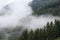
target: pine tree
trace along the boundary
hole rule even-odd
[[[44,38],[44,34],[43,29],[40,29],[40,38],[38,39],[42,40],[46,39]]]
[[[57,32],[57,36],[60,36],[60,21],[59,20],[55,20],[55,24]]]
[[[28,35],[28,40],[33,40],[33,36],[34,34],[32,28]]]
[[[34,33],[34,35],[33,40],[39,40],[40,36],[39,29],[36,29]]]
[[[20,36],[19,40],[28,40],[28,32],[26,28],[25,32],[24,30],[21,36]]]

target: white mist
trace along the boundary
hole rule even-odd
[[[31,2],[32,0],[16,0],[15,2],[8,4],[8,7],[11,8],[9,9],[10,11],[7,11],[5,12],[6,9],[4,8],[4,6],[1,9],[2,11],[0,11],[0,15],[3,11],[4,15],[0,16],[0,28],[4,28],[8,26],[16,26],[21,18],[23,18],[26,17],[28,15],[32,14],[32,10],[31,10],[31,7],[29,6],[29,2]],[[10,9],[11,9],[11,10]],[[7,14],[8,13],[8,14]]]

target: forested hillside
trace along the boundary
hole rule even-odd
[[[50,22],[48,22],[45,27],[44,25],[44,28],[39,28],[35,30],[31,29],[32,30],[25,29],[27,30],[24,30],[20,37],[19,36],[18,40],[60,40],[60,21],[59,20],[55,20],[54,24],[53,22],[48,23]],[[33,0],[30,6],[31,6],[33,11],[33,15],[38,15],[39,16],[43,14],[51,14],[55,16],[60,16],[60,0]],[[12,38],[12,40],[15,40],[15,38]]]
[[[53,22],[49,23],[49,21],[46,26],[43,27],[45,28],[39,28],[34,31],[35,30],[31,30],[29,31],[26,29],[19,38],[19,40],[58,40],[59,39],[60,40],[60,21],[56,20],[55,20],[54,24]]]
[[[2,22],[2,25],[7,23],[8,26],[7,27],[2,29],[0,27],[0,40],[60,40],[60,0],[33,0],[29,5],[29,6],[26,5],[28,4],[24,5],[26,4],[24,3],[28,3],[26,2],[30,0],[25,1],[27,0],[23,0],[21,3],[21,0],[20,1],[19,3],[18,1],[16,5],[16,3],[12,5],[14,5],[13,8],[13,12],[14,10],[13,15],[11,14],[13,16],[8,15],[10,16],[3,16],[5,17],[1,16],[0,19],[1,17],[0,22],[1,22],[0,25]],[[8,5],[6,9],[6,5],[3,10],[5,11],[2,11],[1,15],[5,15],[5,13],[7,10],[9,15],[9,12],[12,12],[8,10],[11,10]],[[30,6],[32,9],[32,11],[27,10],[31,8],[27,8]],[[47,14],[49,15],[44,15]],[[16,6],[16,10],[15,8]],[[12,23],[12,27],[11,25]],[[9,27],[10,25],[10,29]],[[20,3],[22,4],[19,4]],[[50,15],[51,14],[53,15]],[[36,15],[38,16],[35,16]],[[16,26],[13,26],[14,25]]]
[[[39,15],[46,14],[51,14],[60,16],[60,0],[33,0],[32,5],[31,3],[32,10],[35,12],[33,14],[37,15],[35,14]]]

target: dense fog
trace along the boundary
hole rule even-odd
[[[8,1],[6,0],[6,1],[2,0],[0,6],[1,6],[0,8],[2,8],[0,9],[0,33],[3,35],[0,35],[0,38],[2,36],[1,40],[11,40],[9,38],[19,37],[20,34],[24,29],[28,28],[29,30],[32,29],[34,30],[38,28],[43,28],[44,26],[46,26],[47,22],[51,22],[51,21],[54,22],[56,18],[57,20],[60,20],[60,17],[59,16],[54,16],[52,14],[43,14],[43,15],[37,16],[37,15],[32,15],[35,12],[32,10],[32,7],[30,6],[33,0],[11,0],[11,1],[8,0]],[[49,1],[44,1],[48,3]],[[56,2],[56,0],[55,1]],[[3,3],[3,2],[5,2]],[[42,3],[41,4],[42,5]],[[14,28],[12,29],[12,28]],[[52,2],[52,1],[51,1]],[[57,1],[58,2],[58,1]],[[44,3],[43,3],[44,4]],[[3,4],[3,5],[2,5]],[[13,35],[13,36],[12,36]]]

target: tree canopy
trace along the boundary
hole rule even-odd
[[[38,29],[34,30],[36,31],[32,30],[28,32],[28,30],[24,31],[20,37],[20,40],[58,40],[56,39],[60,37],[60,21],[59,20],[55,20],[55,23],[51,22],[51,23],[48,22],[46,26],[43,28]]]

